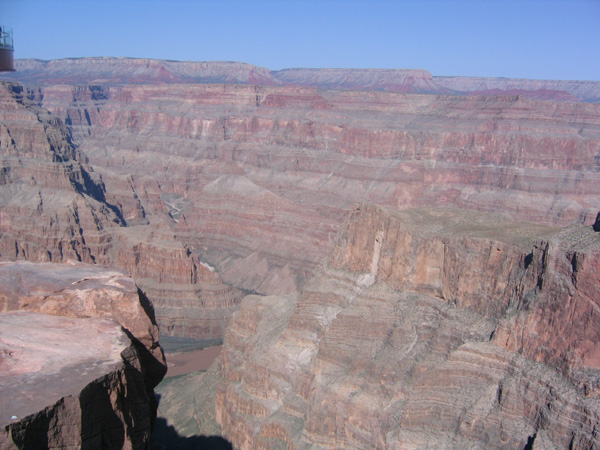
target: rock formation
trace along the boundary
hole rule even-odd
[[[5,76],[0,75],[0,79],[11,79],[30,86],[65,84],[70,85],[163,84],[182,84],[211,83],[244,84],[263,86],[277,86],[288,85],[314,87],[321,89],[403,92],[409,93],[499,95],[521,95],[529,98],[562,101],[600,102],[600,81],[527,80],[521,79],[448,76],[435,76],[423,69],[346,69],[324,68],[298,68],[275,71],[245,63],[212,61],[208,62],[171,61],[135,58],[89,57],[54,60],[19,59],[15,60],[16,72]]]
[[[5,82],[0,90],[0,259],[64,262],[72,259],[126,269],[156,306],[157,322],[167,334],[205,339],[220,338],[232,313],[239,307],[243,291],[277,295],[247,297],[228,328],[219,376],[206,374],[199,383],[216,388],[215,419],[239,448],[504,448],[598,448],[599,349],[597,212],[600,208],[600,105],[590,103],[598,100],[598,82],[542,82],[439,78],[420,70],[287,70],[276,72],[239,63],[187,63],[121,58],[85,58],[68,60],[17,62],[18,72],[3,77],[24,82],[27,87]],[[48,303],[61,310],[62,294]],[[353,207],[357,201],[382,205]],[[461,210],[434,209],[448,205]]]
[[[239,449],[362,448],[598,448],[600,361],[598,270],[600,266],[600,237],[589,227],[552,228],[514,222],[504,217],[449,209],[422,209],[394,212],[379,207],[360,205],[352,210],[332,254],[298,296],[245,297],[226,334],[216,398],[216,417],[226,437]]]
[[[142,449],[147,447],[156,412],[153,389],[166,373],[166,363],[158,339],[158,329],[151,304],[139,291],[131,279],[118,272],[96,265],[17,262],[0,264],[0,412],[0,422],[5,427],[0,437],[0,449],[54,448],[123,448]]]
[[[265,294],[294,292],[331,248],[333,239],[348,209],[356,201],[370,201],[393,208],[451,205],[486,211],[504,211],[514,217],[548,224],[591,223],[600,206],[597,156],[600,152],[599,106],[590,104],[541,102],[517,97],[471,97],[415,95],[380,92],[320,91],[314,88],[198,84],[72,88],[65,86],[46,86],[36,98],[70,125],[74,139],[104,180],[109,201],[122,205],[124,217],[140,217],[140,211],[172,229],[177,239],[204,263],[215,268],[228,284]]]
[[[14,84],[3,84],[0,94],[0,258],[4,260],[21,260],[63,262],[71,260],[110,265],[128,271],[156,304],[160,324],[166,334],[189,335],[202,339],[221,338],[228,318],[241,298],[240,291],[223,284],[218,274],[201,264],[180,241],[175,240],[171,228],[158,218],[151,221],[154,212],[143,208],[133,186],[133,179],[111,180],[114,184],[109,193],[100,174],[94,170],[73,143],[71,133],[62,120],[33,102],[22,87]]]
[[[23,67],[12,75],[30,84],[19,97],[29,110],[41,106],[62,120],[81,160],[102,195],[74,196],[92,206],[78,206],[78,216],[91,226],[79,226],[75,219],[48,220],[22,225],[38,209],[37,191],[28,186],[28,207],[21,210],[14,189],[16,177],[4,197],[13,201],[12,212],[3,216],[5,227],[1,258],[56,259],[65,248],[79,259],[109,264],[129,271],[156,306],[158,321],[166,334],[218,339],[244,292],[283,294],[297,292],[332,248],[335,235],[352,204],[360,200],[398,209],[425,206],[453,206],[492,212],[505,212],[513,217],[550,225],[591,224],[600,208],[598,159],[600,154],[600,110],[597,104],[531,100],[522,95],[466,95],[442,84],[423,70],[289,70],[274,72],[239,63],[192,63],[114,58],[85,58],[53,61],[22,61]],[[59,235],[43,245],[35,244],[49,232]],[[529,84],[536,91],[553,89],[550,84]],[[505,87],[476,85],[468,88],[481,91]],[[591,97],[595,85],[591,81],[584,90]],[[437,96],[410,92],[445,93]]]
[[[596,81],[571,81],[515,79],[505,78],[463,77],[456,76],[452,77],[436,76],[433,80],[441,86],[454,91],[480,95],[519,94],[533,98],[572,101],[600,102],[600,84]]]

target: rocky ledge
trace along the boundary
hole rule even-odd
[[[139,291],[131,279],[116,271],[80,263],[64,264],[18,262],[14,263],[0,263],[0,393],[0,424],[5,427],[0,436],[0,449],[47,448],[146,448],[156,414],[156,406],[153,389],[166,373],[165,359],[158,341],[158,332],[151,304]]]
[[[600,448],[600,309],[599,305],[600,235],[590,225],[559,228],[516,222],[501,216],[451,209],[420,209],[395,212],[375,206],[361,205],[352,209],[333,251],[298,296],[246,296],[226,332],[216,395],[216,420],[237,449],[306,449],[523,448]]]

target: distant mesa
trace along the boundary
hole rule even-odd
[[[1,78],[15,80],[27,85],[74,84],[125,84],[148,83],[152,84],[207,83],[246,84],[261,86],[300,86],[334,90],[358,90],[445,95],[521,95],[527,98],[556,101],[571,101],[600,102],[600,81],[572,81],[443,76],[435,76],[423,69],[344,69],[322,68],[293,68],[274,71],[245,63],[213,61],[205,62],[179,61],[129,58],[90,57],[52,60],[20,59],[15,60],[16,73]]]

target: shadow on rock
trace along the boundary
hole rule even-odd
[[[167,423],[164,418],[157,418],[154,431],[152,435],[150,450],[168,450],[172,449],[185,450],[233,450],[232,445],[225,439],[219,436],[199,436],[197,435],[188,437],[179,435],[175,428]]]

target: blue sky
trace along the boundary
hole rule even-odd
[[[516,78],[600,80],[600,0],[338,0],[0,0],[0,24],[14,28],[15,58],[48,59],[91,56],[119,56],[198,61],[241,61],[275,70],[296,67],[385,68],[422,68],[436,75],[499,76]]]

